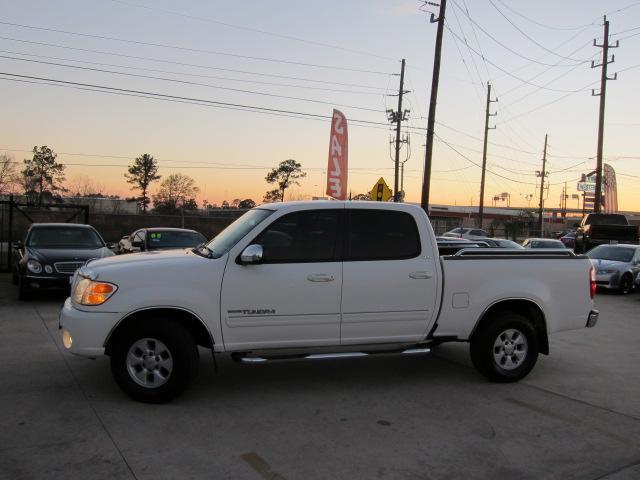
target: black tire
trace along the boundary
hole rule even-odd
[[[629,274],[628,273],[623,275],[620,281],[620,283],[618,291],[621,295],[625,295],[631,293],[633,290],[634,286],[633,277]]]
[[[32,291],[28,284],[23,277],[19,275],[18,278],[18,299],[22,301],[29,300],[31,296]]]
[[[147,403],[167,403],[185,391],[191,381],[197,374],[199,363],[199,356],[197,346],[191,334],[183,327],[172,319],[158,318],[152,321],[146,320],[135,324],[118,333],[112,344],[110,363],[113,377],[122,390],[134,400]],[[130,349],[144,339],[151,339],[155,341],[154,345],[161,345],[165,347],[171,361],[171,368],[170,372],[159,386],[154,386],[152,381],[146,387],[134,379],[134,374],[130,372],[130,368],[135,369],[127,359]],[[145,370],[149,366],[141,362],[137,367],[143,368],[137,375],[145,375],[153,380],[154,376],[151,370]],[[152,370],[160,375],[160,370]]]
[[[514,312],[498,312],[481,325],[479,330],[475,332],[471,340],[470,351],[472,361],[476,369],[490,380],[497,382],[515,382],[525,377],[532,369],[536,363],[539,352],[539,342],[535,328],[525,316]],[[523,337],[509,334],[506,332],[516,332]],[[501,364],[496,358],[506,361]],[[504,345],[505,341],[513,345]],[[520,356],[519,351],[526,352]],[[503,344],[496,347],[497,342]]]

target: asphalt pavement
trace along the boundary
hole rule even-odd
[[[201,373],[192,388],[168,405],[150,405],[133,402],[120,391],[111,377],[108,358],[89,360],[65,353],[57,327],[57,315],[64,298],[54,295],[19,303],[8,274],[0,277],[0,479],[273,479],[485,479],[489,478],[619,480],[640,479],[640,293],[624,297],[605,293],[596,297],[601,316],[596,328],[561,333],[551,337],[551,356],[541,356],[535,369],[525,380],[515,384],[496,384],[486,381],[471,367],[466,344],[441,345],[431,355],[239,365],[221,357],[217,374],[208,351],[201,350]]]

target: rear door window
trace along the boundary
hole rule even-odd
[[[345,260],[350,261],[381,260],[409,259],[419,256],[421,252],[419,232],[413,216],[405,212],[378,210],[366,210],[354,209],[347,212],[347,243]]]

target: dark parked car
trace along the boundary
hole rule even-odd
[[[156,250],[162,250],[186,248],[193,248],[207,241],[207,239],[200,233],[194,230],[175,228],[143,228],[132,233],[131,235],[123,237],[120,241],[117,249],[118,253],[129,253]]]
[[[569,232],[558,239],[566,246],[564,247],[571,248],[571,249],[575,248],[575,244],[576,232]]]
[[[614,243],[637,244],[639,241],[639,231],[638,226],[630,225],[626,217],[621,214],[602,214],[592,213],[587,215],[583,218],[577,231],[575,242],[575,249],[577,253],[585,253],[595,246],[603,244],[616,244]]]
[[[13,246],[13,283],[19,285],[19,299],[26,299],[35,289],[50,288],[69,288],[70,278],[89,259],[106,257],[114,255],[97,231],[89,225],[57,223],[35,223],[30,226],[23,241],[15,242]]]
[[[523,242],[522,247],[529,249],[561,249],[566,248],[564,244],[559,240],[555,239],[539,238],[528,238]]]

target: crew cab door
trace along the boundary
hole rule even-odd
[[[439,278],[432,245],[427,237],[421,238],[418,223],[423,232],[431,231],[425,216],[400,210],[359,208],[355,205],[346,210],[346,236],[343,272],[341,344],[352,344],[407,342],[416,342],[423,339],[433,318],[439,292]]]
[[[340,259],[342,245],[343,207],[339,204],[340,208],[314,209],[288,213],[277,218],[253,239],[249,239],[230,253],[223,280],[221,304],[222,330],[226,349],[235,351],[262,348],[280,348],[340,344],[340,302],[342,279],[342,266]],[[247,245],[262,245],[263,257],[261,263],[242,265],[237,260],[241,252]]]

